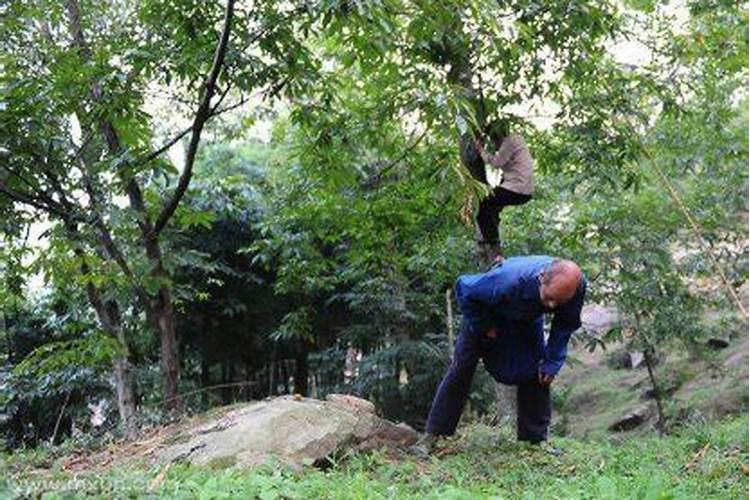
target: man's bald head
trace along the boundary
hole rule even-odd
[[[582,280],[582,272],[579,266],[575,262],[564,259],[556,259],[552,263],[540,276],[540,287],[539,291],[542,304],[546,309],[554,309],[566,303],[574,297]]]

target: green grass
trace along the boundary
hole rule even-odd
[[[307,467],[299,472],[272,464],[251,471],[229,468],[217,470],[179,465],[169,467],[137,465],[71,475],[53,467],[39,471],[39,454],[19,454],[6,461],[0,473],[0,495],[51,498],[75,498],[81,496],[108,498],[131,498],[135,497],[220,499],[225,498],[297,499],[320,498],[422,498],[451,499],[500,498],[680,499],[687,498],[748,498],[748,419],[747,415],[697,427],[688,427],[669,437],[647,436],[628,439],[620,443],[604,440],[553,439],[553,444],[565,452],[558,458],[536,448],[514,442],[510,437],[484,425],[473,425],[463,428],[459,435],[443,444],[448,454],[422,461],[403,454],[373,453],[341,458],[326,472]]]

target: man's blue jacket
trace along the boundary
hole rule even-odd
[[[456,296],[464,321],[465,335],[473,336],[474,342],[457,342],[455,358],[460,359],[468,354],[468,358],[481,357],[488,372],[500,383],[513,384],[535,379],[539,372],[555,376],[565,363],[568,342],[573,332],[581,326],[580,316],[586,289],[586,281],[583,277],[576,294],[571,300],[556,309],[548,311],[543,308],[539,294],[539,274],[553,262],[554,258],[547,256],[524,256],[509,258],[486,273],[460,276],[456,284]],[[549,339],[545,342],[543,331],[543,315],[546,311],[553,314]],[[498,333],[495,339],[487,338],[487,332],[494,327]],[[475,353],[460,353],[458,349],[477,349]]]

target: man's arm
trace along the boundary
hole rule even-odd
[[[586,290],[587,282],[583,279],[575,296],[555,313],[545,351],[544,357],[539,366],[540,376],[546,376],[545,380],[551,380],[561,369],[567,357],[567,347],[571,336],[581,325],[580,317]]]
[[[478,139],[475,144],[480,155],[484,162],[497,168],[501,168],[507,164],[512,158],[515,153],[516,148],[513,140],[508,137],[502,143],[496,154],[492,155],[487,152],[481,142]]]

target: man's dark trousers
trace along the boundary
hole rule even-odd
[[[480,201],[479,208],[476,219],[483,241],[489,243],[499,243],[499,213],[507,206],[523,205],[533,198],[531,195],[516,193],[499,186],[493,188],[490,194]]]
[[[438,435],[452,435],[455,431],[464,406],[479,359],[484,359],[487,352],[485,339],[471,333],[466,324],[462,322],[461,333],[457,339],[454,351],[454,358],[438,389],[429,414],[426,429],[427,433]],[[550,387],[539,383],[535,377],[517,384],[517,437],[519,441],[528,441],[534,443],[546,440],[551,414]]]

